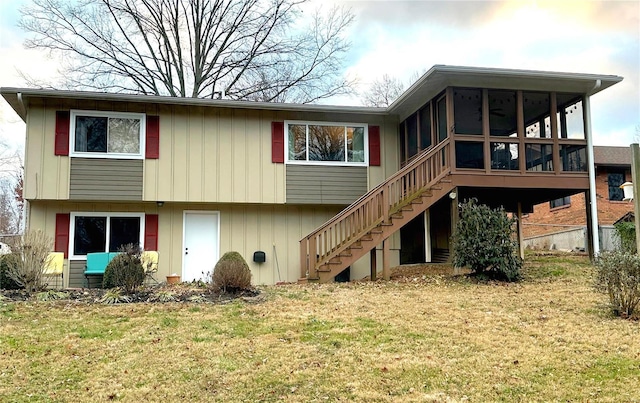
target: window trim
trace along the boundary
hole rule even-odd
[[[69,260],[78,260],[82,261],[86,260],[86,255],[74,255],[75,231],[75,217],[107,217],[107,223],[105,235],[105,250],[108,250],[107,246],[108,246],[110,231],[110,217],[138,217],[140,220],[140,232],[139,236],[140,244],[142,248],[144,244],[145,226],[145,213],[119,212],[70,212],[69,246],[68,257],[69,255]]]
[[[369,166],[369,136],[368,131],[369,125],[365,123],[343,122],[315,121],[299,120],[284,120],[285,148],[285,164],[296,165],[336,166]],[[312,125],[325,126],[361,127],[364,129],[364,162],[335,161],[308,161],[308,146],[307,149],[307,160],[289,160],[289,125],[306,125],[306,144],[308,144],[308,139],[309,133],[308,126]],[[346,147],[346,129],[345,132],[345,160],[348,155]]]
[[[95,158],[124,159],[144,159],[146,146],[146,114],[142,113],[122,112],[111,112],[91,110],[80,110],[70,109],[69,157]],[[75,151],[75,136],[76,118],[80,116],[116,118],[139,119],[140,123],[139,153],[120,153],[98,152],[89,152]]]

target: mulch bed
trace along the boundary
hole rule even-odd
[[[131,303],[167,303],[171,302],[190,303],[227,303],[239,299],[248,302],[260,302],[263,298],[263,294],[258,289],[244,290],[237,292],[224,292],[205,287],[188,284],[166,285],[162,285],[141,287],[136,293],[128,295]],[[98,304],[108,290],[96,288],[84,289],[70,289],[52,290],[64,292],[67,296],[56,301],[73,302],[81,304]],[[0,301],[9,302],[37,301],[37,293],[29,293],[23,290],[0,290]]]

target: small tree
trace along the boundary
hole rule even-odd
[[[53,246],[52,238],[40,230],[27,232],[17,243],[14,247],[14,253],[12,257],[6,259],[7,276],[19,286],[30,292],[35,292],[43,287],[42,281],[44,270],[48,263],[49,254]]]
[[[475,198],[462,203],[460,210],[460,218],[452,238],[454,255],[453,263],[459,267],[469,267],[475,274],[487,273],[497,278],[513,281],[519,279],[522,261],[517,254],[518,243],[513,239],[513,224],[517,222],[515,218],[510,218],[503,209],[492,209],[485,205],[478,205]]]
[[[634,253],[628,253],[621,251],[615,251],[613,252],[604,252],[597,257],[596,262],[596,275],[595,286],[596,290],[608,294],[612,310],[616,315],[626,317],[631,317],[640,305],[640,256]]]
[[[212,276],[212,283],[213,287],[227,291],[239,291],[250,288],[251,284],[251,272],[244,258],[237,252],[226,252],[215,266]]]
[[[144,269],[140,259],[142,251],[138,245],[132,244],[122,245],[119,249],[120,254],[116,255],[106,267],[103,282],[103,287],[107,288],[122,287],[127,294],[134,293],[138,287],[143,284],[145,277]]]

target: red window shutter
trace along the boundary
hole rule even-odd
[[[70,218],[70,214],[66,214],[56,214],[55,240],[55,244],[54,248],[56,252],[64,252],[64,257],[68,258],[69,242]]]
[[[56,155],[69,156],[69,143],[70,121],[70,111],[57,111],[56,114],[55,139],[55,147],[54,154]]]
[[[146,116],[146,148],[145,157],[148,159],[159,159],[159,128],[159,116]]]
[[[284,154],[284,122],[272,122],[272,163],[285,163]]]
[[[369,166],[381,166],[380,149],[380,126],[369,126],[368,130],[369,150]]]
[[[158,245],[158,214],[145,214],[145,227],[144,246],[144,250],[153,251],[157,251]]]

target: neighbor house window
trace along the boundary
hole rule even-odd
[[[327,163],[357,165],[365,165],[368,161],[367,135],[368,126],[363,124],[335,124],[308,122],[285,122],[288,137],[287,148],[288,163],[299,163],[323,164]]]
[[[71,249],[70,258],[84,259],[88,253],[101,252],[117,252],[124,245],[131,244],[142,245],[144,230],[144,214],[140,213],[71,213],[70,243]]]
[[[608,171],[607,179],[609,191],[609,200],[614,201],[622,201],[624,197],[624,192],[620,187],[625,181],[625,174],[624,170],[614,170],[612,169]]]
[[[550,207],[551,209],[560,207],[565,206],[569,206],[571,203],[570,195],[565,197],[563,197],[553,200],[550,201]]]
[[[145,119],[145,115],[138,113],[128,113],[93,111],[71,110],[70,137],[70,153],[71,157],[108,158],[143,158]]]

